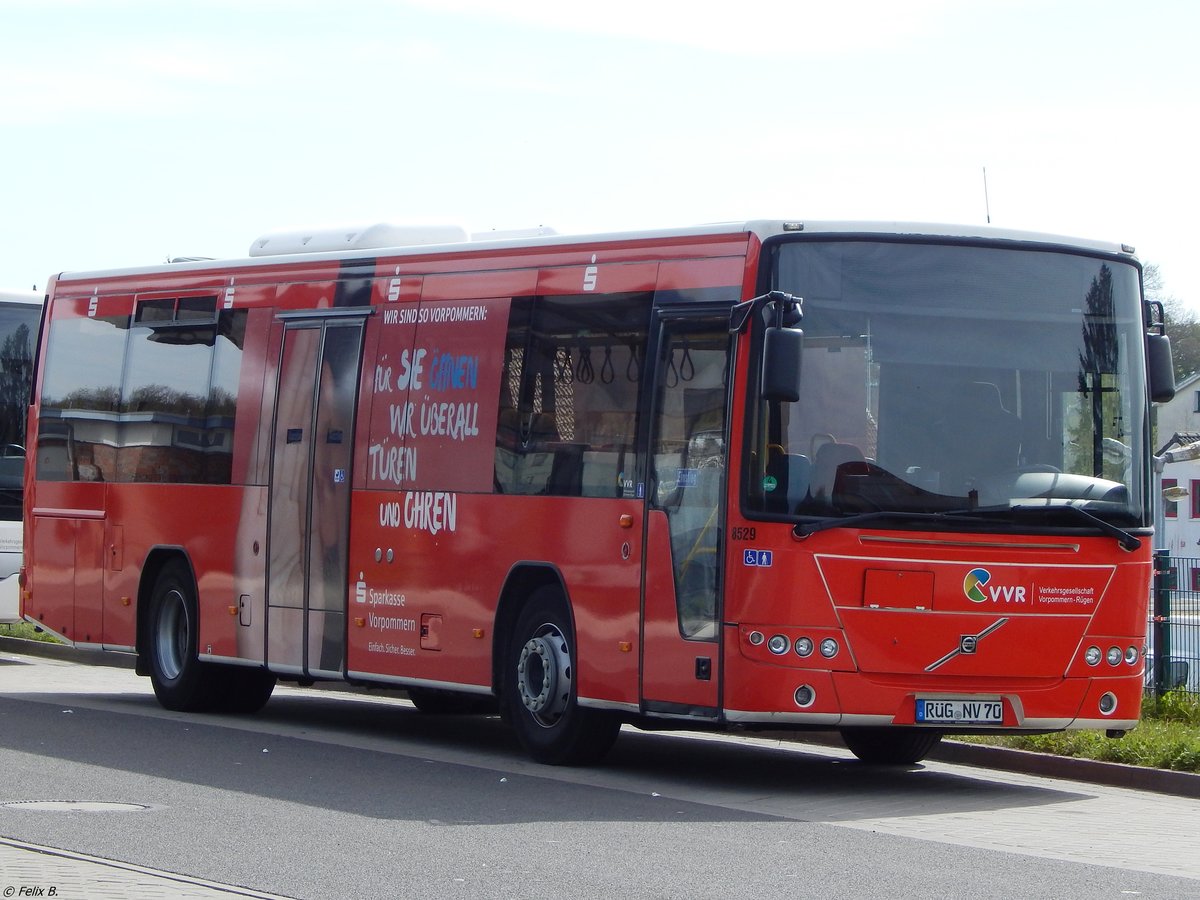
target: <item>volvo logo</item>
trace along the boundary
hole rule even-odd
[[[981,631],[973,635],[961,635],[957,647],[925,668],[925,672],[931,672],[960,655],[972,655],[976,653],[978,648],[978,641],[997,630],[1008,622],[1008,618],[1004,617],[997,620]]]

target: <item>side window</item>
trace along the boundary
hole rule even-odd
[[[217,312],[215,296],[159,299],[139,303],[132,322],[127,317],[62,319],[51,324],[39,430],[38,477],[44,480],[135,482],[229,483],[231,475],[232,435],[246,321],[245,310]]]
[[[1163,500],[1165,518],[1178,519],[1178,502],[1165,499],[1165,496]],[[1162,487],[1165,494],[1167,488],[1177,487],[1178,483],[1178,479],[1174,478],[1162,478]]]
[[[635,496],[637,405],[644,362],[651,298],[649,292],[602,295],[580,295],[515,299],[511,307],[500,396],[496,448],[496,487],[501,493],[599,497]]]
[[[118,474],[121,481],[185,483],[228,483],[230,478],[234,408],[245,325],[245,311],[223,311],[218,317],[216,296],[148,300],[138,304],[130,331],[121,399],[122,424]]]
[[[48,481],[83,481],[116,480],[121,383],[129,316],[54,319],[50,324],[42,387],[37,455],[37,478]]]

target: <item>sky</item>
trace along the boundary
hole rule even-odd
[[[157,264],[178,256],[243,257],[257,235],[282,229],[381,222],[459,224],[471,231],[548,226],[565,233],[626,230],[761,218],[979,223],[1129,243],[1160,271],[1165,293],[1200,311],[1192,210],[1200,206],[1196,137],[1200,108],[1200,5],[1190,0],[858,0],[854,2],[665,0],[339,0],[0,0],[0,288],[41,289],[55,272]]]

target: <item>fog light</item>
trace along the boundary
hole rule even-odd
[[[1123,658],[1123,653],[1119,647],[1113,646],[1107,652],[1106,658],[1109,665],[1116,666],[1120,664]]]
[[[1130,646],[1125,650],[1125,662],[1130,665],[1134,665],[1138,661],[1139,655],[1138,647]]]
[[[1103,694],[1099,701],[1099,706],[1100,712],[1104,715],[1110,715],[1117,709],[1117,699],[1115,695],[1110,692]]]
[[[788,651],[790,644],[789,639],[783,635],[774,635],[769,640],[767,645],[770,652],[777,655],[783,655]]]
[[[825,638],[820,645],[820,653],[826,658],[832,658],[838,654],[839,646],[836,640],[832,638]]]
[[[1093,666],[1098,665],[1102,658],[1102,653],[1099,647],[1095,646],[1089,646],[1085,653],[1085,660],[1088,665]]]
[[[815,691],[810,685],[803,685],[796,689],[794,696],[795,703],[801,708],[808,708],[815,702]]]
[[[747,637],[752,646],[759,646],[764,642],[765,638],[764,634],[759,631],[752,631]]]
[[[801,657],[807,657],[811,655],[814,649],[813,641],[810,638],[804,637],[796,639],[794,647],[796,654]]]

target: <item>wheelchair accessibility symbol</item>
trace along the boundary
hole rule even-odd
[[[773,552],[768,550],[745,549],[743,562],[746,567],[771,567],[773,564]]]

